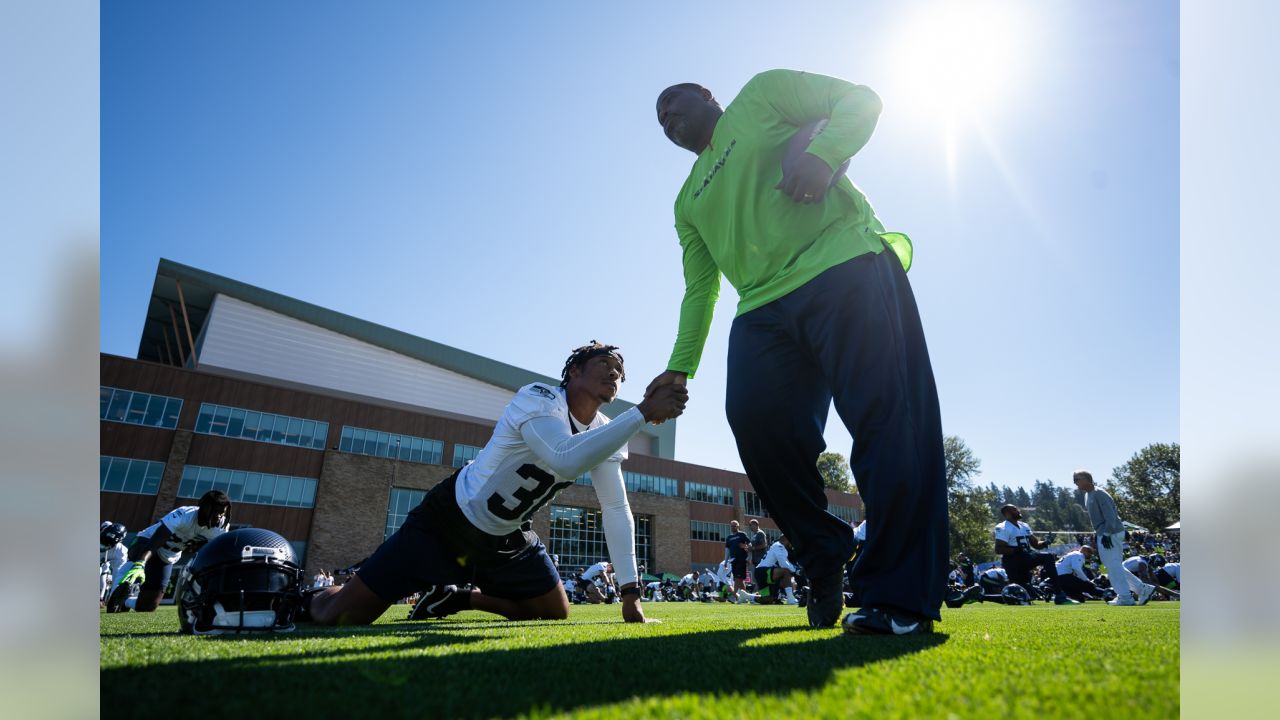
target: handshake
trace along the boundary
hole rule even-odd
[[[687,374],[668,370],[653,380],[646,389],[644,400],[637,406],[648,423],[657,425],[681,415],[685,408],[688,398],[686,382]]]

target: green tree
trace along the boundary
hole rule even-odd
[[[844,492],[857,492],[850,483],[851,474],[847,462],[843,455],[837,452],[825,452],[818,455],[817,466],[825,487],[831,489]]]
[[[1115,500],[1122,519],[1135,523],[1152,531],[1159,531],[1180,519],[1180,446],[1176,443],[1155,443],[1145,447],[1135,454],[1124,464],[1112,470],[1112,475],[1107,484],[1107,489]]]
[[[950,544],[952,554],[964,553],[977,563],[993,559],[994,551],[991,539],[992,518],[991,513],[992,491],[974,485],[973,480],[981,471],[981,462],[958,436],[944,436],[945,472],[948,490],[948,511],[950,526]]]

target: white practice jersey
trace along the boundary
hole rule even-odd
[[[795,566],[790,563],[788,552],[781,542],[775,541],[769,548],[766,555],[758,565],[759,568],[768,568],[781,567],[793,572],[797,571]]]
[[[1031,530],[1027,524],[1022,522],[1013,522],[1006,520],[995,526],[994,535],[995,540],[1002,540],[1011,548],[1031,551],[1030,541]]]
[[[983,571],[981,575],[985,577],[990,581],[994,581],[1008,584],[1008,578],[1006,570],[997,566]]]
[[[698,579],[699,583],[706,587],[712,588],[716,587],[718,582],[715,575],[709,570],[704,570]]]
[[[684,586],[692,586],[696,581],[696,576],[693,572],[685,575],[679,580],[678,585],[683,587]]]
[[[1082,580],[1088,581],[1089,579],[1084,571],[1085,561],[1086,560],[1082,552],[1077,550],[1066,554],[1056,563],[1056,571],[1059,576],[1064,575],[1074,575]]]
[[[1171,563],[1167,563],[1162,567],[1180,586],[1180,562],[1173,562]]]
[[[198,506],[184,506],[175,509],[166,515],[158,522],[139,532],[137,537],[150,539],[161,524],[165,525],[172,534],[162,547],[151,550],[167,564],[174,564],[186,549],[200,545],[226,532],[225,526],[206,528],[198,524]]]
[[[606,577],[608,569],[608,561],[602,561],[592,565],[583,572],[581,576],[581,580],[590,582],[603,581]]]
[[[1141,569],[1147,567],[1147,562],[1140,556],[1132,556],[1127,558],[1123,562],[1124,568],[1135,574],[1139,573]]]
[[[520,389],[506,407],[489,441],[472,462],[459,471],[455,498],[464,516],[477,528],[492,535],[503,536],[513,532],[584,472],[590,471],[592,485],[600,501],[607,544],[620,581],[624,584],[637,581],[633,523],[620,464],[627,457],[626,444],[644,425],[644,416],[636,406],[611,421],[600,412],[585,427],[570,416],[565,389],[535,382]]]
[[[100,572],[104,575],[108,575],[114,579],[120,576],[120,569],[127,560],[127,550],[123,544],[117,543],[111,546],[103,546],[100,542]]]

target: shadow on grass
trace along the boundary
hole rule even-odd
[[[345,647],[291,654],[177,662],[146,667],[146,684],[161,687],[201,686],[202,695],[215,698],[228,717],[255,717],[306,708],[310,717],[325,717],[354,712],[363,717],[481,717],[508,716],[538,710],[560,712],[651,696],[661,698],[679,694],[732,694],[749,691],[768,695],[817,690],[826,685],[835,671],[864,666],[928,649],[946,641],[946,636],[849,638],[837,633],[751,648],[747,644],[780,632],[796,632],[795,628],[730,629],[689,634],[622,638],[531,648],[509,647],[519,639],[505,639],[503,648],[486,649],[475,646],[486,638],[455,634],[448,625],[407,636],[401,623],[370,627],[406,642],[355,648]],[[128,667],[101,671],[101,709],[104,719],[129,706],[143,672]],[[767,667],[767,684],[758,684],[759,674],[747,669]]]

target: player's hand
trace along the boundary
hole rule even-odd
[[[792,166],[790,172],[784,174],[783,178],[775,187],[796,202],[807,204],[822,202],[829,187],[834,173],[824,160],[806,151],[798,157]]]
[[[658,424],[682,414],[685,408],[688,398],[687,387],[682,384],[665,384],[658,387],[641,402],[638,406],[647,422]]]
[[[1113,543],[1110,537],[1106,535],[1100,535],[1100,542],[1104,548],[1108,549],[1112,549]]]
[[[634,595],[629,595],[622,600],[622,613],[624,621],[628,623],[645,623],[647,621],[642,610],[639,597]]]
[[[672,384],[685,385],[688,377],[687,373],[671,370],[666,370],[650,382],[645,391],[645,397],[647,398],[659,387]]]

